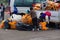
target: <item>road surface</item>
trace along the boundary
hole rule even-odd
[[[29,31],[23,31],[11,30],[6,30],[8,31],[4,30],[0,30],[0,40],[60,40],[60,30],[54,30],[42,31],[37,32],[39,31],[36,31],[35,32]]]

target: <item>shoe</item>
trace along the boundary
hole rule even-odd
[[[39,31],[39,28],[36,30]]]
[[[34,27],[32,30],[33,31],[35,31]]]

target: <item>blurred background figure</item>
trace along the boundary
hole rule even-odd
[[[4,14],[4,19],[5,19],[9,18],[11,14],[10,7],[8,5],[5,9]]]
[[[3,21],[4,19],[4,15],[5,5],[4,7],[3,3],[1,3],[1,16]]]

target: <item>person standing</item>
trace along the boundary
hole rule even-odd
[[[0,20],[1,18],[1,3],[0,5]]]
[[[37,17],[36,13],[32,7],[30,9],[30,14],[32,18],[33,27],[32,31],[35,31],[36,29],[39,30],[38,27],[39,29],[37,21]]]
[[[11,15],[10,8],[8,6],[5,8],[4,15],[4,19],[6,19],[10,17],[11,16],[10,13]]]
[[[4,19],[4,14],[5,8],[3,4],[1,2],[1,15],[3,21]]]

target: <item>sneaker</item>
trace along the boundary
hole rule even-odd
[[[39,31],[39,28],[36,30]]]
[[[33,31],[35,31],[34,27],[32,30]]]

